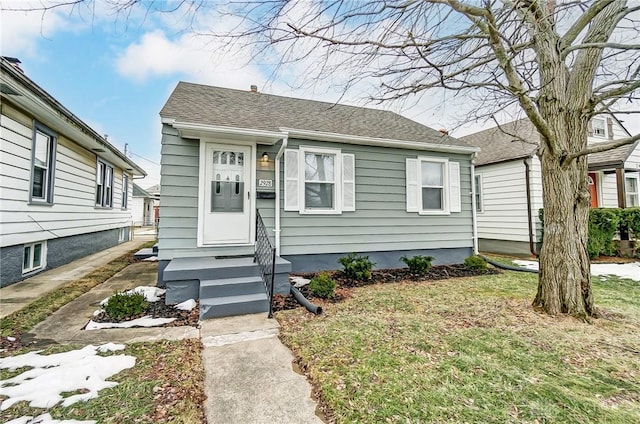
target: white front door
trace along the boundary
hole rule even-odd
[[[250,146],[227,145],[207,143],[204,150],[205,154],[204,179],[203,230],[202,239],[205,245],[224,244],[243,244],[251,242],[251,178],[252,150]]]

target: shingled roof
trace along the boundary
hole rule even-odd
[[[481,149],[476,159],[477,166],[527,158],[534,154],[539,144],[539,134],[532,122],[525,118],[504,124],[499,127],[495,127],[462,137],[460,139]],[[590,170],[607,166],[613,167],[622,166],[638,143],[634,143],[611,150],[589,155],[588,160]]]
[[[386,139],[432,143],[468,147],[466,143],[423,125],[390,111],[293,98],[247,91],[180,82],[177,86],[160,112],[162,118],[173,119],[178,122],[270,131],[278,131],[282,128]]]

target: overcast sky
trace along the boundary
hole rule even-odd
[[[494,124],[472,122],[459,128],[459,110],[464,101],[441,93],[423,97],[417,104],[386,104],[382,106],[365,103],[366,86],[350,92],[346,98],[328,79],[300,88],[300,77],[304,72],[303,68],[290,67],[279,72],[274,78],[271,67],[253,62],[248,53],[185,31],[184,16],[175,13],[170,15],[146,14],[141,9],[132,9],[128,17],[117,16],[98,1],[92,10],[64,7],[45,13],[0,11],[1,38],[0,43],[2,55],[18,58],[25,73],[75,114],[100,133],[107,134],[109,141],[122,150],[127,142],[132,159],[147,171],[149,176],[138,184],[145,188],[159,183],[161,123],[158,113],[179,80],[247,90],[253,83],[266,93],[310,99],[389,108],[434,129],[446,128],[452,130],[452,135],[461,136]],[[227,20],[213,20],[201,15],[202,21],[220,31],[233,24]],[[1,0],[3,8],[22,7],[30,0]],[[639,131],[640,123],[630,123],[631,117],[625,116],[632,130]]]

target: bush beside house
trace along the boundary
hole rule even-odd
[[[602,256],[635,256],[635,244],[640,238],[640,207],[622,209],[618,208],[591,208],[589,214],[589,239],[587,247],[588,252],[591,258]],[[620,240],[620,231],[629,233],[629,240]],[[540,221],[544,224],[544,211],[540,208],[539,213]]]

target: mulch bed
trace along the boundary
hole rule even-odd
[[[153,318],[177,318],[172,322],[162,325],[162,327],[191,326],[197,327],[199,320],[199,302],[196,300],[196,306],[190,311],[184,311],[176,309],[173,305],[166,305],[165,302],[166,295],[164,293],[157,302],[149,302],[146,311],[138,315],[119,320],[111,317],[104,312],[92,317],[92,320],[99,323],[114,322],[118,323],[128,321],[146,316],[150,316]]]
[[[381,284],[398,282],[403,281],[413,281],[417,282],[426,281],[432,281],[460,277],[466,277],[496,274],[501,274],[500,270],[491,267],[485,270],[477,270],[466,267],[461,264],[455,264],[453,265],[443,265],[431,267],[425,275],[420,275],[412,274],[408,268],[386,269],[373,270],[371,279],[364,281],[357,281],[346,278],[341,271],[330,271],[329,274],[337,283],[336,295],[331,299],[327,300],[318,298],[314,296],[308,286],[309,285],[298,288],[302,295],[313,303],[322,302],[339,303],[350,296],[350,289],[375,284]],[[274,295],[273,310],[275,311],[295,309],[302,306],[295,299],[292,295]],[[307,279],[312,279],[317,273],[303,273],[298,275]]]

